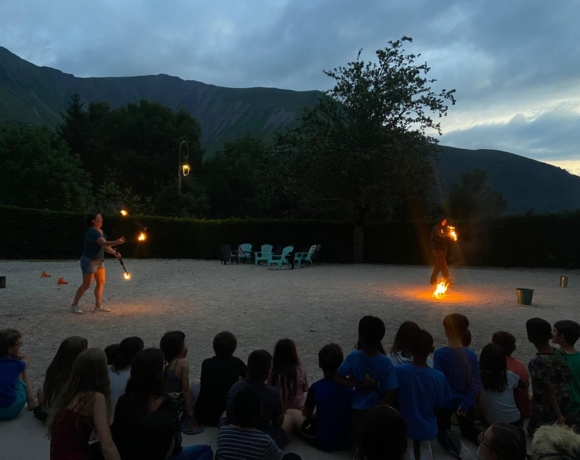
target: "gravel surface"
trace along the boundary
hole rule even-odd
[[[509,269],[451,268],[455,284],[442,299],[433,299],[428,267],[372,265],[323,265],[292,270],[277,271],[251,265],[222,265],[217,261],[179,260],[125,260],[126,265],[133,277],[129,282],[123,279],[121,267],[114,259],[106,261],[108,281],[105,288],[104,305],[112,309],[111,313],[92,313],[93,299],[90,290],[81,302],[85,315],[72,315],[68,310],[81,279],[78,261],[0,261],[0,274],[7,277],[7,289],[0,289],[0,328],[16,328],[23,333],[23,350],[31,359],[30,375],[35,389],[42,383],[43,374],[62,340],[68,336],[79,335],[87,338],[91,347],[104,347],[131,335],[141,336],[147,346],[157,346],[164,332],[179,329],[186,333],[192,377],[198,376],[202,360],[213,355],[212,340],[217,331],[229,330],[239,338],[236,355],[245,360],[252,350],[262,347],[272,352],[277,339],[291,337],[297,344],[300,357],[312,382],[322,376],[317,364],[317,351],[326,343],[337,342],[347,354],[356,344],[358,319],[367,314],[380,316],[388,329],[383,344],[388,348],[401,321],[412,320],[432,333],[437,348],[445,344],[442,326],[443,317],[450,312],[463,313],[470,319],[474,351],[479,352],[496,330],[507,330],[516,336],[518,348],[514,355],[526,362],[533,354],[532,346],[526,341],[525,320],[537,316],[552,322],[563,319],[579,319],[580,271]],[[532,307],[517,305],[516,291],[519,287],[535,289]],[[569,276],[569,288],[559,288],[559,276]],[[62,287],[56,284],[60,276],[70,283]],[[44,269],[52,278],[40,278]]]
[[[348,353],[356,344],[358,319],[367,314],[380,316],[388,329],[383,344],[388,348],[400,323],[411,319],[433,334],[436,348],[445,344],[441,320],[450,312],[461,312],[470,318],[474,350],[479,351],[497,330],[508,330],[516,336],[518,349],[514,355],[526,361],[533,355],[533,349],[526,339],[525,320],[537,316],[552,322],[562,319],[579,319],[580,271],[546,270],[452,268],[455,284],[442,299],[433,299],[428,267],[372,265],[326,265],[281,271],[248,265],[221,265],[216,261],[180,260],[125,260],[133,279],[124,281],[119,263],[107,259],[107,280],[103,304],[112,309],[111,313],[92,313],[94,298],[90,290],[81,301],[85,315],[72,315],[68,310],[81,279],[78,261],[0,261],[0,275],[7,275],[7,288],[0,290],[0,328],[13,327],[23,332],[23,350],[32,360],[30,372],[35,388],[41,384],[43,374],[63,338],[72,335],[87,337],[90,347],[104,347],[133,334],[144,338],[146,346],[157,346],[164,332],[179,329],[185,331],[192,375],[198,376],[202,360],[213,355],[212,338],[220,330],[229,330],[238,337],[237,355],[245,360],[253,349],[264,348],[272,352],[277,339],[288,337],[296,342],[301,360],[313,380],[322,375],[317,366],[317,351],[325,343],[336,342]],[[533,306],[517,305],[516,291],[518,287],[535,288]],[[569,276],[569,288],[559,288],[560,275]],[[64,277],[70,284],[62,286],[56,284],[58,277]],[[52,278],[39,278],[43,270],[50,274]]]

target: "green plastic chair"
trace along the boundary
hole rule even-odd
[[[298,264],[298,268],[302,267],[301,266],[301,262],[304,261],[308,261],[311,265],[312,263],[312,256],[314,253],[317,247],[317,245],[312,245],[309,250],[308,252],[299,252],[295,253],[294,262]]]
[[[246,261],[250,261],[253,256],[252,248],[252,244],[242,244],[238,246],[238,259],[245,265]]]
[[[268,244],[261,246],[261,251],[255,252],[254,255],[255,265],[257,266],[262,261],[268,262],[269,259],[272,252],[273,246]]]
[[[283,249],[283,250],[281,255],[271,254],[268,263],[267,267],[269,268],[271,264],[275,264],[278,266],[278,270],[281,270],[282,264],[285,264],[289,266],[291,265],[287,258],[287,255],[293,250],[293,246],[288,246]]]

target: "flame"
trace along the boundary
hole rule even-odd
[[[146,236],[144,232],[141,232],[138,237],[138,241],[144,241],[146,240]]]
[[[120,209],[120,213],[122,216],[126,216],[128,215],[128,211],[124,209],[122,209],[121,211]]]
[[[438,284],[436,289],[433,294],[433,297],[437,298],[441,298],[446,292],[449,285],[446,281],[443,281]]]
[[[449,226],[448,225],[449,233],[451,237],[454,241],[457,241],[458,239],[457,233],[455,231],[455,227]]]
[[[126,280],[130,280],[131,279],[131,275],[127,272],[124,273],[124,277]]]

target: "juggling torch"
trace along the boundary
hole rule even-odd
[[[127,270],[123,261],[121,257],[118,258],[120,259],[118,259],[124,271],[124,278],[127,280],[131,279],[131,275],[130,274]],[[117,250],[115,250],[117,254],[119,254]]]

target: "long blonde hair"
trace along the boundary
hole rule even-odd
[[[110,406],[110,384],[107,365],[107,360],[105,352],[97,348],[90,348],[81,352],[76,359],[74,363],[71,375],[54,402],[51,406],[52,414],[48,421],[48,432],[49,438],[56,426],[63,416],[65,411],[77,396],[79,397],[72,410],[81,414],[92,417],[92,413],[94,401],[94,394],[97,392],[103,394],[105,398],[108,411]]]

